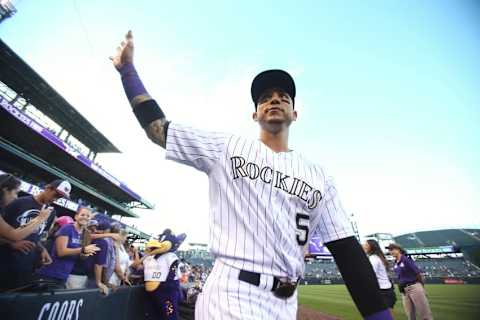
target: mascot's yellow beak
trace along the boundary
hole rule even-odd
[[[162,254],[169,251],[172,247],[172,243],[169,241],[165,241],[161,242],[157,240],[151,239],[153,240],[149,240],[146,244],[146,252],[147,254],[152,255]]]

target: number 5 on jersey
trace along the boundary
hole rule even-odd
[[[296,218],[297,233],[296,237],[297,241],[300,246],[304,246],[307,242],[309,233],[309,215],[304,214],[300,213],[296,213]]]

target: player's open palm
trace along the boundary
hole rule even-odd
[[[121,42],[120,46],[118,47],[115,55],[110,57],[116,69],[118,70],[123,67],[126,63],[133,63],[133,51],[134,53],[133,36],[131,31],[132,30],[128,31],[125,37],[125,40]]]

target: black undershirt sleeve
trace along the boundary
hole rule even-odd
[[[142,128],[147,128],[150,123],[156,120],[165,118],[165,115],[160,107],[155,100],[151,99],[140,103],[134,107],[133,111]],[[168,120],[164,126],[164,130],[165,142],[166,139],[170,122]]]
[[[153,121],[165,118],[165,115],[159,105],[153,99],[149,99],[140,103],[133,108],[133,111],[137,119],[141,126],[145,129]]]
[[[325,244],[333,256],[350,294],[355,304],[363,317],[374,314],[387,308],[381,297],[380,290],[375,273],[367,257],[359,243],[355,237],[346,238],[330,242]]]

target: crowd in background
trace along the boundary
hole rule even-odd
[[[122,285],[140,285],[144,283],[143,274],[143,261],[146,256],[141,250],[127,241],[128,233],[118,224],[93,219],[91,208],[80,206],[73,216],[66,215],[58,216],[52,205],[57,199],[70,197],[71,186],[67,181],[56,180],[45,185],[45,189],[38,194],[18,197],[21,181],[11,174],[1,174],[0,179],[0,261],[0,290],[4,292],[96,288],[105,294]],[[200,291],[211,269],[211,264],[207,266],[191,264],[181,259],[179,272],[185,299],[193,300]]]
[[[148,256],[127,241],[128,232],[120,225],[93,219],[92,211],[87,207],[80,206],[73,216],[57,216],[51,204],[59,198],[69,198],[71,187],[67,181],[55,180],[46,185],[44,190],[38,194],[18,197],[20,181],[11,174],[1,174],[0,180],[0,291],[18,291],[97,288],[105,295],[123,285],[140,285],[144,283],[143,271],[144,267],[143,260]],[[397,283],[402,296],[402,302],[408,318],[414,319],[417,312],[425,319],[431,319],[432,315],[423,285],[426,277],[479,277],[480,270],[468,261],[456,258],[420,259],[414,260],[406,255],[402,247],[396,244],[389,244],[389,255],[395,259],[389,262],[375,240],[368,240],[363,246],[375,272],[386,305],[393,310],[396,299],[393,282]],[[213,258],[204,250],[178,251],[179,260],[177,272],[183,301],[189,304],[194,304],[212,268]],[[306,261],[305,278],[340,279],[341,275],[333,261],[328,260]]]
[[[415,261],[424,274],[426,279],[451,277],[452,278],[473,278],[480,277],[480,269],[470,262],[462,258],[417,258]],[[329,260],[316,260],[312,261],[307,261],[305,267],[305,277],[308,278],[331,279],[341,279],[341,275],[333,261]],[[394,272],[390,271],[392,277],[393,273]]]
[[[179,264],[180,284],[181,290],[183,297],[182,297],[185,302],[192,305],[194,304],[199,293],[201,292],[206,280],[212,269],[213,268],[203,265],[199,265],[191,264],[182,257]]]
[[[111,224],[110,222],[93,220],[91,209],[81,206],[73,216],[57,216],[51,204],[59,198],[70,198],[71,185],[67,181],[55,180],[46,185],[44,190],[38,194],[18,197],[20,181],[11,174],[1,174],[0,179],[0,252],[0,291],[24,291],[44,289],[68,289],[99,288],[102,293],[108,293],[110,289],[123,285],[131,285],[130,276],[141,275],[141,257],[135,248],[127,243],[127,232],[118,224]]]

